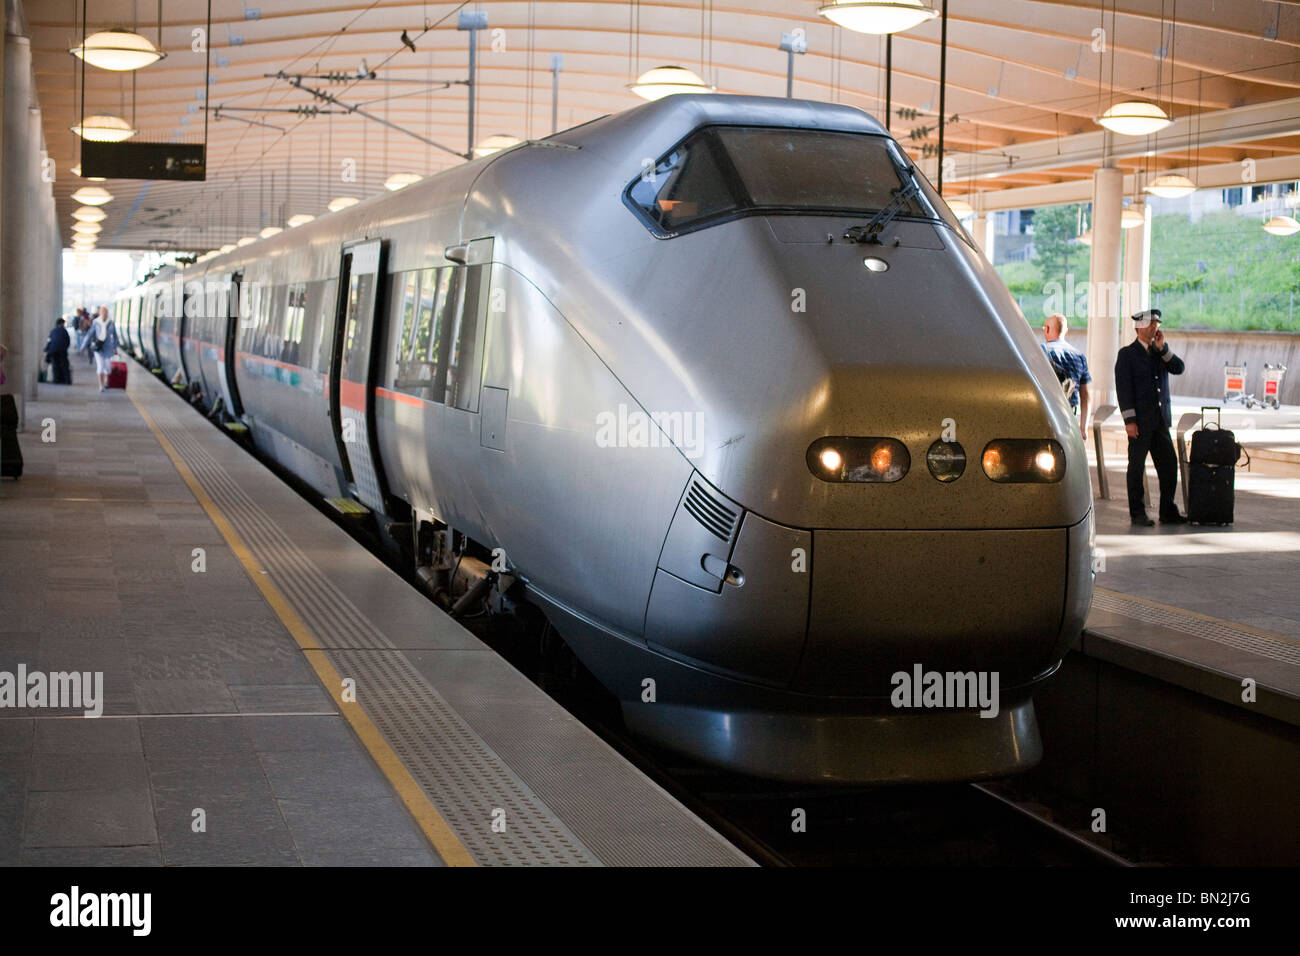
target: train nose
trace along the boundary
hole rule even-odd
[[[1083,622],[1092,590],[1089,517],[1070,527],[958,530],[809,530],[781,525],[748,511],[694,475],[688,485],[664,546],[647,610],[645,636],[649,646],[746,679],[817,695],[888,698],[894,675],[916,670],[997,675],[998,686],[1006,690],[1032,681],[1054,668]]]
[[[1071,537],[1087,536],[1083,529],[1044,528],[1040,529],[916,531],[815,531],[813,537],[813,566],[806,643],[793,688],[819,694],[888,697],[895,674],[912,674],[916,669],[996,675],[1002,688],[1026,684],[1054,666],[1069,639],[1064,626],[1071,571]]]

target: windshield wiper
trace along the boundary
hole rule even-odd
[[[886,226],[902,213],[912,199],[920,193],[919,181],[914,177],[909,177],[907,184],[896,191],[891,202],[878,211],[866,225],[850,227],[845,233],[844,238],[854,242],[869,244],[881,244],[880,236]]]

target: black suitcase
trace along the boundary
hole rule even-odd
[[[1231,430],[1222,429],[1218,423],[1204,423],[1204,413],[1210,409],[1202,408],[1203,427],[1193,434],[1189,459],[1187,517],[1190,523],[1226,525],[1233,523],[1235,487],[1235,466],[1243,451]]]
[[[23,469],[23,460],[16,433],[18,421],[17,407],[12,395],[0,395],[0,477],[20,479]]]

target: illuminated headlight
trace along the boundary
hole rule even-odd
[[[961,445],[956,442],[947,442],[938,439],[932,444],[927,452],[926,459],[927,466],[934,477],[941,482],[952,482],[963,474],[966,463],[966,455]]]
[[[983,452],[982,463],[986,475],[995,482],[1010,483],[1053,483],[1061,480],[1065,467],[1065,458],[1062,448],[1056,441],[1049,439],[999,439],[989,443]]]
[[[910,456],[905,446],[895,439],[879,437],[826,437],[817,440],[809,448],[806,456],[808,465],[814,475],[827,482],[871,483],[888,483],[900,480],[907,472],[910,465]]]

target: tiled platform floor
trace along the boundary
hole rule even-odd
[[[0,710],[0,864],[326,864],[439,864],[438,857],[318,681],[292,638],[249,579],[123,392],[99,393],[84,370],[76,368],[78,383],[68,388],[43,384],[21,440],[26,467],[22,481],[0,483],[0,671],[102,671],[105,716],[93,721],[61,711]],[[39,421],[54,420],[55,442],[41,443]],[[206,571],[193,571],[195,547],[206,550]],[[206,832],[196,832],[196,810],[202,811]]]

